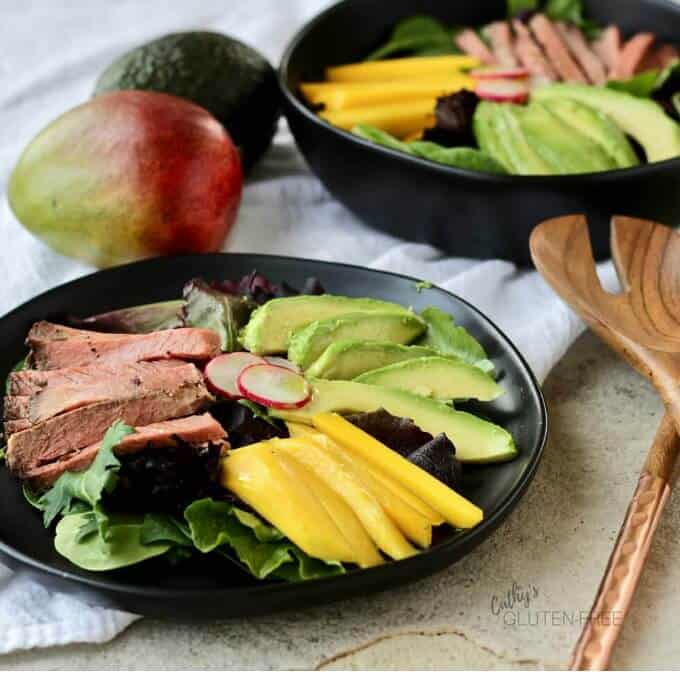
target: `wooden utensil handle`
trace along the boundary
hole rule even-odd
[[[615,545],[588,620],[582,632],[571,659],[569,669],[574,670],[603,670],[607,668],[613,648],[628,610],[645,562],[657,524],[670,493],[670,487],[667,479],[650,473],[645,465]],[[648,462],[658,456],[658,452],[679,444],[672,418],[666,414],[658,431],[648,457]]]

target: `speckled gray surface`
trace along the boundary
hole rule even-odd
[[[437,576],[398,590],[323,608],[244,621],[210,624],[180,624],[143,619],[112,642],[101,646],[76,645],[58,649],[37,650],[0,657],[0,669],[251,669],[350,668],[354,669],[563,668],[579,632],[578,618],[589,608],[637,478],[639,468],[663,411],[652,389],[589,334],[582,337],[552,373],[545,386],[552,426],[548,448],[534,483],[513,515],[493,537],[467,558]],[[673,632],[680,622],[680,544],[674,531],[680,521],[680,498],[673,497],[662,520],[638,593],[613,660],[614,669],[680,669],[680,650]],[[498,611],[515,584],[514,606]],[[518,601],[527,595],[531,598],[528,608]]]

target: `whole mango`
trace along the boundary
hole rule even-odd
[[[11,209],[26,228],[58,252],[102,267],[160,254],[198,253],[218,251],[236,218],[242,191],[242,173],[239,155],[227,132],[210,113],[189,101],[168,95],[144,91],[119,91],[99,96],[63,114],[35,137],[22,154],[10,178],[8,195]]]

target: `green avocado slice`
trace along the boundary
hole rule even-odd
[[[387,366],[391,364],[417,358],[437,355],[436,351],[427,347],[417,346],[409,346],[388,342],[361,340],[344,340],[332,342],[321,355],[305,372],[307,377],[325,378],[331,380],[350,380],[361,374]]]
[[[346,314],[359,312],[376,313],[413,314],[403,306],[385,301],[368,298],[356,298],[328,295],[302,295],[285,298],[277,298],[269,301],[254,311],[248,323],[242,330],[239,337],[241,345],[250,352],[263,355],[283,353],[288,350],[291,334],[311,323]]]
[[[426,323],[416,316],[408,312],[398,314],[392,313],[378,313],[356,312],[320,321],[316,321],[293,333],[290,339],[288,354],[288,359],[304,369],[308,368],[325,350],[333,341],[346,340],[383,340],[400,344],[409,344],[426,330]]]
[[[313,415],[328,412],[348,413],[369,412],[383,408],[395,416],[410,418],[423,430],[434,436],[443,433],[455,444],[457,458],[464,463],[492,463],[510,460],[517,455],[516,445],[511,434],[501,427],[468,413],[456,410],[442,402],[399,389],[347,381],[330,381],[312,378],[313,397],[305,407],[293,410],[269,409],[270,415],[289,421],[311,424]]]
[[[656,102],[611,89],[570,83],[558,83],[539,88],[532,93],[532,101],[544,102],[556,99],[573,99],[588,105],[609,116],[620,129],[638,141],[643,148],[649,162],[666,160],[680,155],[680,125],[673,121]]]
[[[434,356],[413,359],[394,364],[368,372],[357,377],[355,381],[361,383],[401,389],[423,396],[441,400],[468,399],[474,398],[483,401],[491,401],[503,394],[503,389],[490,377],[485,372],[458,359]]]
[[[523,107],[507,104],[494,104],[493,122],[499,136],[500,142],[510,160],[511,166],[517,174],[528,175],[542,175],[553,174],[557,169],[539,154],[529,140],[521,123],[524,111]]]
[[[567,125],[546,106],[537,101],[517,113],[521,128],[527,140],[537,154],[559,174],[578,174],[616,169],[617,165],[614,159],[598,144],[575,128]]]
[[[564,125],[575,129],[581,134],[586,136],[605,150],[612,157],[619,168],[633,167],[640,163],[630,143],[622,132],[606,114],[576,100],[566,99],[556,99],[545,102],[546,108],[561,120]]]

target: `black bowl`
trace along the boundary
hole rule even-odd
[[[631,215],[673,225],[680,222],[680,158],[624,170],[574,176],[498,176],[448,167],[383,148],[334,127],[320,119],[298,96],[299,83],[322,79],[325,66],[359,61],[384,40],[397,20],[417,14],[430,14],[450,25],[480,25],[505,16],[505,0],[477,0],[473,2],[433,0],[344,0],[330,8],[304,27],[291,42],[284,55],[279,70],[285,113],[297,143],[312,169],[329,191],[367,224],[409,241],[428,242],[452,254],[478,258],[503,258],[530,265],[528,238],[533,227],[542,220],[565,214],[586,213],[591,224],[594,251],[598,258],[608,255],[609,218],[614,214]],[[680,6],[667,0],[584,0],[587,16],[601,23],[618,23],[625,35],[644,30],[655,32],[662,40],[677,41],[680,31]]]
[[[451,535],[433,548],[407,560],[331,578],[299,584],[257,582],[222,558],[198,558],[175,568],[155,561],[108,573],[94,573],[81,570],[58,555],[53,548],[53,532],[43,528],[39,513],[23,499],[20,484],[0,465],[0,560],[15,569],[30,571],[33,577],[56,589],[75,592],[90,600],[145,615],[188,618],[223,619],[329,602],[354,595],[362,595],[412,581],[441,570],[471,551],[505,519],[532,480],[544,445],[547,426],[545,406],[534,376],[510,341],[483,314],[450,293],[436,288],[417,290],[414,279],[357,267],[297,259],[266,256],[217,254],[156,259],[99,272],[47,292],[0,319],[0,376],[6,375],[26,351],[23,342],[30,325],[38,319],[61,318],[69,314],[85,315],[120,307],[178,297],[184,281],[198,275],[210,279],[236,278],[256,269],[276,281],[285,281],[300,287],[307,276],[318,276],[329,292],[354,296],[369,295],[420,308],[433,304],[449,312],[479,338],[498,367],[506,394],[484,413],[513,432],[520,454],[509,463],[469,468],[466,474],[466,495],[485,510],[485,520],[472,530]]]

